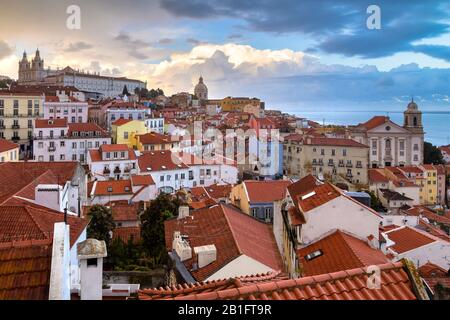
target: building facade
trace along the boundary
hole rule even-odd
[[[283,146],[284,172],[285,175],[301,178],[309,174],[311,174],[321,179],[336,181],[340,177],[354,184],[368,184],[368,146],[362,144],[350,139],[304,137],[298,134],[293,134],[285,137]]]
[[[408,105],[404,113],[404,122],[402,127],[392,121],[386,116],[377,116],[362,124],[349,128],[349,136],[357,142],[370,146],[369,160],[371,168],[395,166],[418,165],[423,163],[423,156],[424,134],[422,123],[422,114],[415,102],[411,101]]]
[[[88,121],[88,103],[80,101],[72,97],[66,96],[67,97],[59,96],[46,96],[45,101],[43,105],[43,119],[51,119],[66,118],[69,123],[84,123]]]
[[[25,51],[23,57],[19,62],[18,79],[19,84],[30,84],[32,85],[44,83],[57,86],[73,86],[80,90],[88,92],[99,93],[107,97],[114,97],[120,95],[126,86],[129,93],[134,93],[135,88],[146,88],[146,83],[139,80],[131,79],[124,77],[118,77],[102,76],[98,73],[92,72],[86,72],[75,70],[68,66],[61,70],[53,70],[49,68],[45,69],[44,64],[44,59],[41,58],[39,50],[36,50],[35,57],[29,61]]]
[[[31,139],[33,135],[33,120],[42,116],[43,104],[43,96],[35,94],[22,93],[0,92],[0,139],[5,139],[13,142],[19,144],[20,148],[20,157],[22,158],[31,155]]]

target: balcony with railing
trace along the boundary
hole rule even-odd
[[[49,152],[53,152],[56,151],[56,147],[54,146],[49,146],[48,149]]]
[[[13,124],[11,127],[13,129],[20,129],[20,125]]]
[[[356,168],[362,168],[362,166],[363,168],[362,163],[357,163],[356,166]]]
[[[351,162],[347,162],[346,165],[346,167],[353,167],[353,164]]]

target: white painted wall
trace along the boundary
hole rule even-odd
[[[270,272],[274,270],[258,261],[252,258],[245,255],[241,255],[226,265],[208,278],[205,280],[207,281],[232,278],[235,277],[239,277],[249,275],[254,275],[260,273],[265,273]]]
[[[382,218],[371,211],[367,208],[355,201],[350,200],[344,196],[340,196],[324,204],[309,211],[305,214],[306,222],[302,227],[300,238],[300,242],[304,244],[308,244],[321,237],[331,231],[337,229],[345,231],[361,239],[366,239],[369,235],[373,235],[377,240],[379,237],[379,226]]]
[[[429,262],[433,263],[447,270],[449,269],[450,265],[450,243],[443,241],[439,240],[429,244],[403,253],[396,256],[395,260],[397,261],[403,258],[406,258],[410,260],[418,267],[419,267]]]

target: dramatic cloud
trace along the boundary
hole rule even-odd
[[[403,65],[388,72],[381,72],[375,66],[351,67],[340,65],[328,65],[321,63],[319,59],[304,53],[290,50],[259,50],[250,46],[233,44],[217,45],[198,45],[187,53],[174,54],[169,59],[158,64],[151,72],[149,78],[149,86],[161,87],[169,93],[180,91],[191,91],[201,74],[208,86],[211,97],[220,98],[229,95],[259,96],[267,102],[269,107],[278,106],[283,109],[300,103],[313,104],[329,104],[331,100],[335,105],[354,104],[393,106],[403,105],[406,97],[415,96],[428,105],[449,105],[447,99],[450,93],[447,83],[450,78],[450,69],[421,68],[416,64]]]
[[[82,41],[78,41],[80,42],[70,43],[69,46],[64,50],[67,52],[77,52],[93,48],[93,45],[90,44]]]
[[[298,33],[307,35],[317,40],[317,47],[328,53],[337,53],[349,56],[359,56],[365,58],[384,57],[399,52],[419,52],[448,61],[450,61],[449,46],[414,46],[413,42],[426,38],[435,37],[449,32],[449,26],[450,4],[446,0],[434,1],[411,0],[407,2],[401,1],[380,0],[375,3],[381,8],[382,24],[382,30],[368,30],[366,25],[368,1],[342,1],[338,4],[333,0],[325,0],[321,1],[309,0],[252,1],[222,0],[211,1],[204,5],[204,1],[196,0],[177,1],[173,0],[161,0],[161,6],[176,16],[192,18],[207,18],[228,17],[245,20],[249,30],[271,33]]]
[[[14,53],[14,49],[8,45],[5,41],[1,40],[0,41],[0,60],[1,60],[6,57],[7,57]]]

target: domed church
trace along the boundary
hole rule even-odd
[[[208,89],[206,85],[204,84],[202,75],[200,76],[198,84],[195,86],[194,91],[194,95],[200,100],[207,100],[208,98]]]
[[[369,161],[372,168],[395,166],[400,166],[419,165],[423,163],[424,131],[422,123],[422,113],[412,98],[404,112],[403,126],[395,123],[391,120],[389,116],[376,116],[366,122],[350,128],[350,137],[356,141],[369,146]]]

